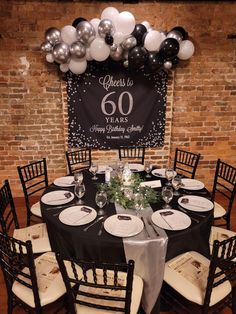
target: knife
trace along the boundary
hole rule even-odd
[[[149,239],[150,237],[151,239],[151,236],[149,232],[147,227],[147,223],[146,218],[142,217],[141,216],[141,220],[142,220],[144,224],[144,228]]]

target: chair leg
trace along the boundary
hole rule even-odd
[[[236,314],[236,285],[234,288],[233,286],[232,293],[232,313],[235,314]]]

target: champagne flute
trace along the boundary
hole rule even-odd
[[[179,187],[180,188],[182,184],[182,179],[180,175],[175,176],[172,180],[172,185],[174,189],[174,194],[175,196],[179,196],[180,194],[178,191]]]
[[[96,175],[96,174],[98,170],[98,166],[96,164],[92,163],[90,169],[90,171],[93,175],[92,180],[97,180],[98,178]]]
[[[78,183],[78,184],[82,184],[83,180],[83,172],[82,171],[78,171],[74,173],[74,180],[75,184]]]
[[[175,174],[174,170],[170,168],[168,168],[165,170],[165,174],[166,178],[168,181],[166,184],[167,186],[171,186],[171,181],[173,178]]]
[[[172,187],[168,186],[164,186],[162,189],[161,196],[162,194],[162,199],[163,199],[165,203],[163,207],[163,208],[168,209],[166,208],[171,208],[171,206],[169,204],[173,197],[173,191]]]
[[[105,213],[103,209],[104,205],[105,206],[107,202],[107,195],[105,191],[98,191],[96,192],[95,201],[96,203],[99,208],[98,215],[104,215]]]
[[[84,196],[85,192],[85,185],[83,184],[76,183],[74,189],[74,193],[77,197],[78,199],[77,204],[81,204],[85,203],[80,199]]]
[[[146,162],[145,163],[145,169],[146,173],[147,173],[145,177],[147,178],[151,178],[151,177],[150,173],[152,169],[152,166],[150,162],[148,161]]]
[[[139,192],[137,192],[133,194],[134,206],[134,207],[136,211],[136,215],[139,216],[140,212],[143,208],[143,194]]]

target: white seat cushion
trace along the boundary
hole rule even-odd
[[[131,305],[131,309],[130,314],[135,314],[137,313],[139,308],[142,295],[143,287],[143,283],[142,279],[138,276],[134,275],[133,279],[132,296]],[[121,313],[107,310],[92,308],[85,306],[77,304],[76,305],[76,310],[78,314],[110,314]],[[93,300],[92,303],[94,303],[106,305],[119,306],[123,307],[125,304],[117,301],[111,302],[113,301],[108,301],[96,299],[91,299]],[[120,285],[124,284],[124,281],[126,277],[126,273],[119,272],[118,275]],[[121,291],[110,290],[104,289],[104,294],[106,294],[108,290],[113,296],[120,296],[121,292]],[[94,293],[98,288],[86,287],[82,286],[84,287],[79,288],[84,290],[82,291],[90,291]],[[88,278],[92,278],[92,273],[93,272],[89,271],[87,272]],[[81,297],[80,295],[79,299],[82,300],[86,300],[91,301],[92,300],[87,298],[85,297]],[[101,295],[101,290],[103,293],[103,289],[100,289],[99,295],[100,293]],[[109,281],[109,272],[108,274],[108,283]],[[100,277],[101,279],[102,277],[102,272]],[[110,274],[111,278],[112,278],[112,273]],[[99,275],[98,277],[98,283],[99,281]],[[98,274],[99,272],[101,270],[98,270]]]
[[[36,273],[39,291],[40,302],[42,306],[49,304],[55,301],[65,294],[66,290],[56,259],[54,252],[49,252],[42,255],[35,259]],[[12,288],[13,293],[27,304],[33,308],[35,307],[34,299],[33,295],[32,290],[23,285],[16,281],[15,281]],[[69,262],[66,262],[66,267],[68,272],[72,275],[72,270],[70,266]],[[82,276],[82,272],[79,265],[77,271],[80,277]],[[24,272],[29,273],[29,269],[25,267]]]
[[[199,305],[203,305],[204,300],[210,261],[202,255],[194,251],[191,251],[180,255],[167,262],[165,266],[164,280],[172,287],[183,296],[187,299]],[[214,305],[221,300],[231,292],[231,285],[229,281],[225,281],[224,283],[214,288],[211,295],[210,306]]]
[[[41,209],[40,204],[40,202],[36,202],[38,203],[33,204],[30,209],[30,210],[35,216],[42,217]]]
[[[214,202],[214,218],[217,219],[215,218],[220,218],[224,216],[226,214],[226,210],[219,204],[216,202]]]
[[[236,233],[230,230],[229,230],[222,228],[214,226],[212,226],[211,231],[209,242],[210,246],[210,250],[212,253],[213,244],[215,240],[221,241],[226,240],[231,237],[236,236]]]
[[[28,241],[26,240],[31,240],[32,244],[33,253],[37,254],[38,253],[50,252],[51,251],[51,247],[48,236],[47,228],[45,223],[41,223],[33,225],[24,228],[16,229],[14,230],[13,237],[24,242]]]

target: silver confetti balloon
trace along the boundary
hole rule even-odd
[[[164,64],[164,68],[168,70],[172,68],[172,62],[170,61],[165,61]]]
[[[55,45],[55,44],[60,42],[61,40],[61,33],[59,29],[55,28],[50,28],[45,32],[45,36],[46,42],[47,40],[50,44]]]
[[[79,41],[85,44],[88,44],[92,42],[96,35],[96,32],[92,24],[86,21],[83,21],[79,23],[76,29],[78,38]]]
[[[98,35],[99,33],[100,37],[105,38],[107,34],[108,35],[113,35],[115,31],[114,26],[111,20],[107,19],[103,19],[103,21],[102,19],[98,26]]]
[[[181,33],[177,31],[173,31],[175,30],[171,31],[167,34],[167,38],[172,38],[176,39],[179,43],[183,40],[183,37]]]
[[[80,42],[75,42],[71,45],[70,50],[70,52],[72,56],[74,56],[78,58],[83,58],[86,54],[86,49],[84,45]]]
[[[42,43],[40,49],[42,50],[40,51],[48,52],[52,51],[53,46],[47,41],[46,41]]]
[[[129,50],[133,48],[137,45],[137,41],[135,37],[131,36],[127,38],[121,43],[122,48],[126,50]]]
[[[69,46],[67,44],[63,43],[57,43],[53,48],[52,54],[55,61],[61,64],[63,63],[67,63],[69,61],[70,57],[70,53]]]
[[[111,59],[115,60],[113,61],[118,61],[122,60],[123,54],[123,48],[120,46],[119,45],[115,51],[111,50],[110,55]]]

